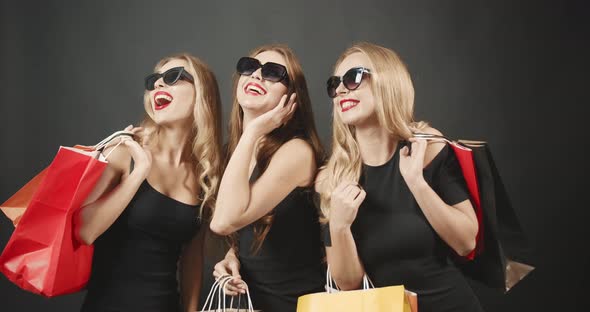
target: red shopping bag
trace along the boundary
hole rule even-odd
[[[39,187],[40,184],[44,179],[47,172],[47,168],[45,168],[5,202],[0,205],[0,210],[12,221],[14,226],[17,225],[29,204],[33,196]],[[82,151],[91,152],[98,151],[105,148],[114,139],[122,135],[132,135],[131,133],[123,131],[119,131],[114,133],[97,144],[93,146],[75,145],[74,148]]]
[[[110,140],[101,142],[95,147],[78,146],[74,147],[61,147],[50,165],[9,200],[15,198],[14,202],[26,203],[26,208],[16,207],[24,211],[20,220],[16,217],[18,224],[0,256],[0,271],[11,281],[22,289],[48,297],[71,293],[82,289],[89,279],[93,252],[93,247],[82,244],[77,239],[74,216],[99,179],[107,164],[106,158],[101,153],[102,148],[116,136],[127,133],[120,132],[109,136]],[[7,211],[11,208],[3,206]]]

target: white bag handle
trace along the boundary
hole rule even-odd
[[[121,130],[122,131],[117,131],[110,135],[106,138],[92,147],[95,150],[99,150],[104,147],[109,143],[116,138],[120,136],[121,136],[125,135],[133,137],[133,133],[129,131]]]
[[[341,291],[340,290],[340,289],[336,283],[332,278],[329,264],[328,264],[326,272],[326,283],[325,287],[327,292],[329,293],[333,293]],[[363,290],[366,290],[370,289],[375,288],[374,284],[373,283],[366,273],[363,276]]]
[[[326,284],[325,286],[327,293],[335,293],[341,291],[333,280],[331,276],[329,264],[326,273]],[[366,273],[365,273],[363,277],[363,290],[373,289],[375,287],[373,283]],[[416,297],[417,293],[404,288],[404,292],[406,296],[411,297]],[[412,311],[417,311],[417,307],[412,304],[412,300],[409,299]],[[418,299],[413,299],[416,300]]]
[[[222,312],[227,311],[226,302],[226,285],[235,278],[229,275],[226,275],[221,277],[214,282],[201,311],[212,311],[214,298],[217,294],[217,307],[216,311]],[[248,305],[247,311],[254,312],[254,310],[249,291],[248,287],[246,287],[246,294]],[[230,301],[230,305],[229,308],[233,308],[233,296]]]

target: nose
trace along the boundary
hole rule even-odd
[[[250,77],[258,80],[262,80],[261,68],[259,68],[251,74]]]
[[[349,91],[344,85],[342,82],[340,82],[337,87],[336,90],[336,94],[337,96],[343,94],[347,94]]]
[[[158,78],[154,84],[154,89],[156,89],[161,88],[165,86],[165,84],[163,80],[163,77]]]

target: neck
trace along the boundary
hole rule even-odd
[[[242,126],[242,132],[245,130],[252,120],[253,120],[263,114],[257,111],[248,109],[244,109],[242,108],[243,113]]]
[[[192,129],[192,124],[188,122],[179,126],[171,127],[161,126],[157,135],[158,137],[157,156],[167,164],[177,167],[191,158],[192,154],[192,144],[189,140]]]
[[[385,128],[376,123],[372,123],[371,125],[357,126],[355,131],[356,135],[356,139],[358,143],[363,163],[372,166],[377,166],[386,163],[391,157],[397,146],[397,141]]]

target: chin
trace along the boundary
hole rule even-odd
[[[169,116],[163,115],[165,116],[160,116],[156,115],[154,119],[155,123],[160,126],[177,125],[187,120],[187,118],[180,118],[177,116]]]
[[[258,112],[265,112],[269,110],[268,107],[266,107],[265,103],[261,103],[258,101],[248,99],[243,101],[239,102],[242,109],[245,110],[253,111]]]

